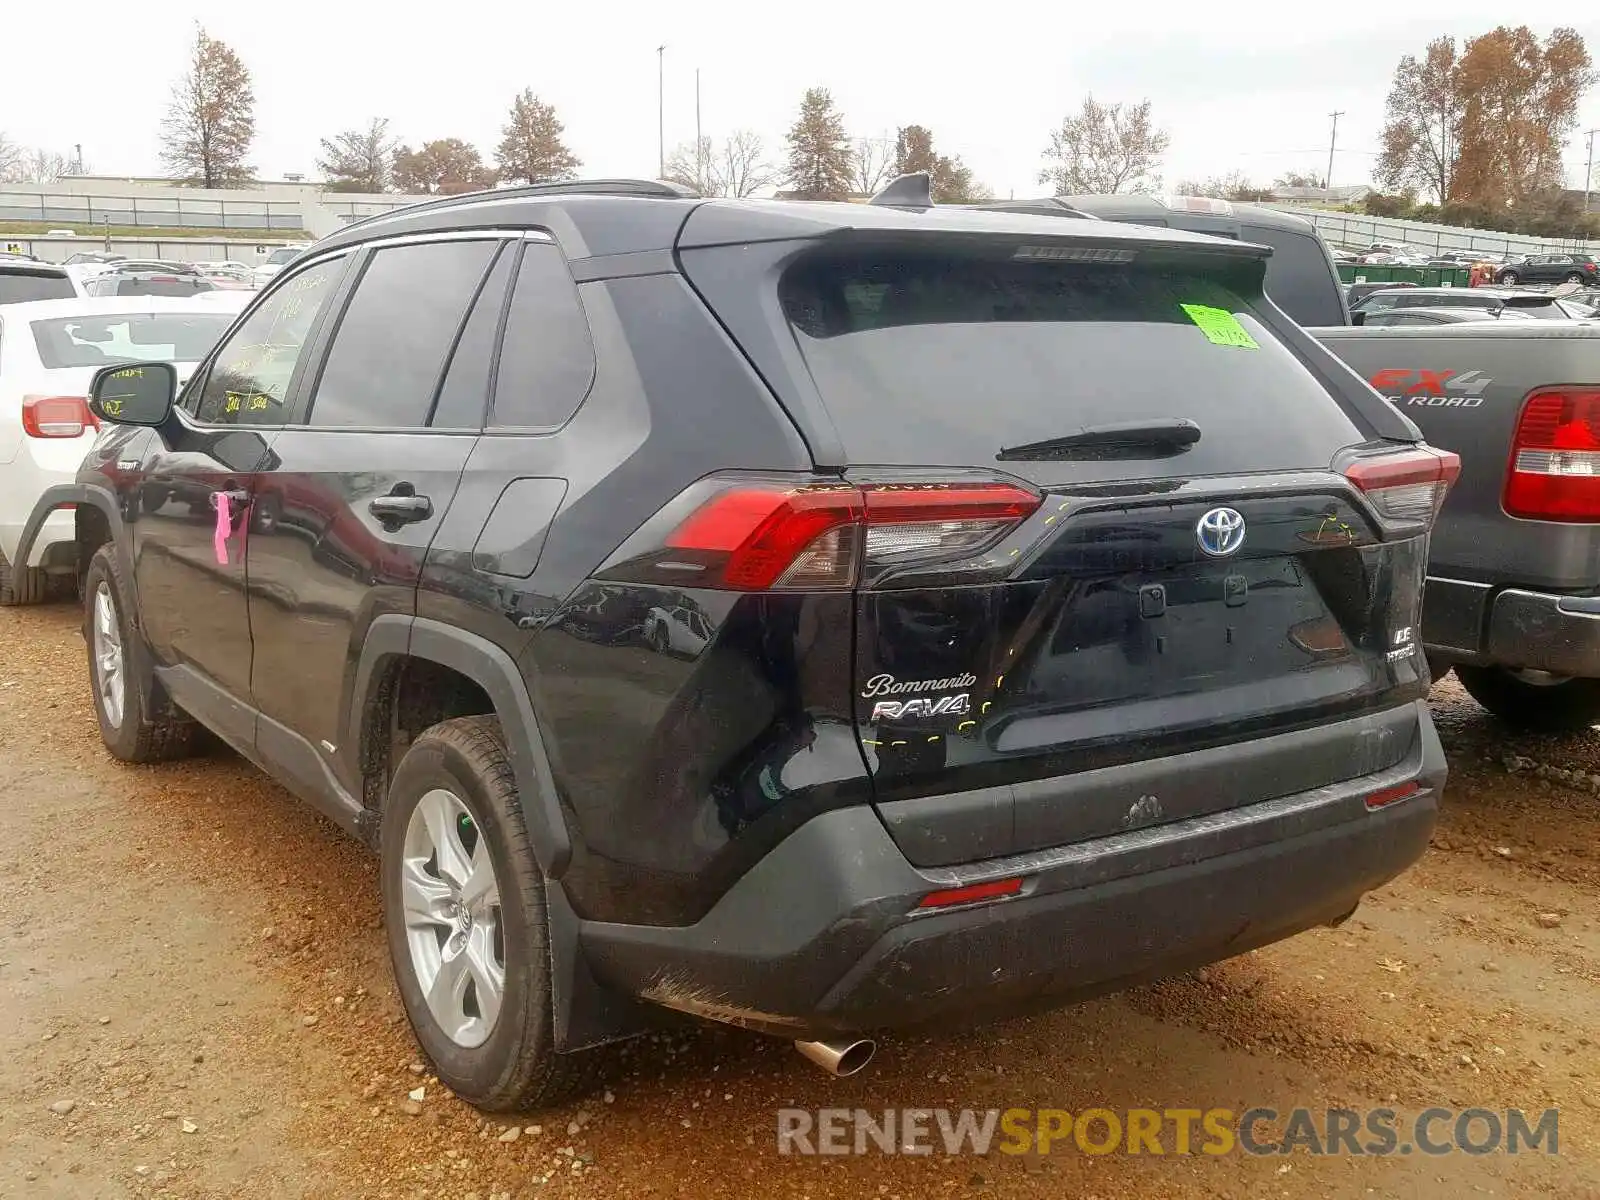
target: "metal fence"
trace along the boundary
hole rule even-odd
[[[1380,218],[1274,203],[1272,207],[1312,220],[1325,240],[1333,244],[1357,248],[1375,244],[1404,244],[1428,251],[1474,251],[1518,255],[1565,252],[1600,253],[1600,242],[1571,239],[1551,239],[1519,234],[1477,230],[1407,220]]]
[[[0,234],[0,250],[13,246],[46,262],[65,263],[75,252],[110,252],[132,258],[182,262],[207,262],[236,261],[255,266],[277,246],[304,239],[304,235],[266,242],[184,238],[162,239],[112,237],[108,246],[102,237],[49,238]]]
[[[107,225],[116,227],[276,230],[292,233],[303,229],[303,209],[300,201],[268,200],[263,198],[219,199],[160,194],[112,196],[61,192],[12,191],[0,188],[0,222],[37,222],[87,235]]]

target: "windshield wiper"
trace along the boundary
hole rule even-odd
[[[1160,418],[1140,421],[1098,424],[1082,427],[1078,432],[1001,449],[996,456],[997,461],[1132,457],[1181,453],[1199,441],[1202,435],[1200,427],[1191,420],[1179,418]]]

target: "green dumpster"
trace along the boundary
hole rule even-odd
[[[1391,282],[1410,283],[1426,287],[1453,286],[1467,287],[1470,281],[1470,268],[1416,267],[1387,264],[1341,263],[1337,268],[1341,281],[1346,284],[1360,282],[1376,283]]]

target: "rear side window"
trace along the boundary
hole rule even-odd
[[[507,317],[496,382],[492,424],[504,427],[552,428],[563,424],[578,410],[590,387],[595,373],[595,357],[587,322],[578,294],[560,250],[554,244],[530,241],[525,245]]]
[[[71,298],[76,294],[69,279],[63,275],[29,272],[9,272],[0,266],[0,304],[17,303],[41,300]]]
[[[994,466],[1000,449],[1076,433],[1083,425],[1189,417],[1201,427],[1202,439],[1183,454],[1138,463],[1047,463],[1034,474],[1064,477],[1129,475],[1189,475],[1275,467],[1326,467],[1335,451],[1364,437],[1338,403],[1256,316],[1251,301],[1219,272],[1159,264],[1109,265],[1013,262],[944,255],[866,252],[801,259],[780,281],[781,301],[807,364],[853,462],[860,464]],[[1227,309],[1254,339],[1255,350],[1210,341],[1181,305]]]
[[[312,426],[398,428],[425,427],[443,368],[498,244],[495,240],[469,241],[452,240],[386,248],[374,252],[338,325],[310,406],[309,422]]]

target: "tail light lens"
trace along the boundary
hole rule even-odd
[[[939,482],[882,484],[794,483],[724,479],[704,482],[665,511],[676,520],[663,538],[653,532],[653,522],[628,541],[600,573],[604,577],[743,591],[846,589],[884,569],[969,557],[1035,512],[1041,497],[1022,486],[999,482]]]
[[[38,438],[78,438],[88,429],[98,429],[98,422],[89,409],[85,396],[24,396],[21,411],[22,426],[27,436]]]
[[[1531,395],[1525,404],[1516,430],[1504,495],[1504,508],[1512,517],[1563,522],[1600,521],[1600,389],[1546,389]]]
[[[1382,518],[1395,525],[1430,527],[1460,472],[1460,459],[1455,453],[1419,445],[1400,452],[1355,460],[1345,467],[1344,473],[1367,498]]]

